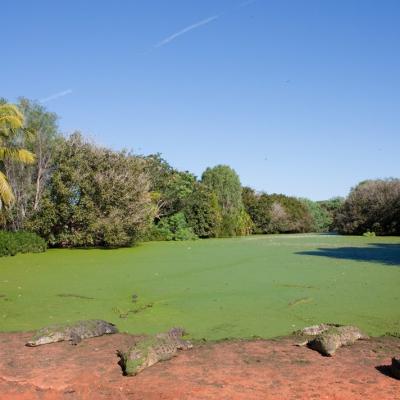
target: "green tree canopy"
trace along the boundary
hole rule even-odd
[[[219,165],[212,168],[207,168],[204,172],[201,180],[203,184],[211,189],[217,195],[218,203],[224,215],[230,212],[235,212],[243,207],[242,198],[242,189],[239,177],[235,171],[230,167],[226,165]]]
[[[48,184],[41,208],[32,219],[31,227],[54,246],[100,246],[113,247],[130,245],[144,233],[153,221],[155,209],[151,201],[149,188],[150,184],[142,159],[125,152],[118,152],[98,147],[83,140],[80,134],[75,134],[61,142],[55,155],[55,169]]]
[[[251,220],[243,206],[242,195],[242,188],[239,177],[235,171],[230,167],[226,165],[219,165],[212,168],[207,168],[203,174],[201,182],[212,191],[216,195],[221,214],[221,220],[218,232],[218,236],[233,236],[247,234],[251,232]]]
[[[187,199],[184,211],[189,225],[190,225],[197,236],[203,238],[214,237],[218,235],[218,231],[221,221],[221,215],[216,194],[203,184],[201,183],[196,183],[195,189]]]
[[[400,235],[400,179],[387,179],[385,180],[370,180],[362,182],[352,189],[349,195],[337,213],[335,222],[340,233],[349,234],[363,234],[369,231],[374,232],[379,235]]]

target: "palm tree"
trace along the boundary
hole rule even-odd
[[[0,104],[0,164],[1,168],[0,173],[0,209],[3,205],[8,206],[14,202],[14,197],[12,189],[8,181],[4,171],[4,161],[7,160],[17,161],[26,164],[32,164],[35,160],[35,155],[22,147],[24,141],[32,135],[24,127],[24,119],[23,115],[16,106],[8,103]]]

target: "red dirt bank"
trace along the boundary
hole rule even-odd
[[[400,382],[379,371],[376,367],[390,364],[391,356],[400,354],[400,339],[386,337],[367,341],[360,341],[350,347],[339,349],[334,358],[327,358],[306,348],[294,346],[291,339],[260,341],[239,341],[200,345],[188,352],[180,352],[179,356],[168,362],[160,363],[146,370],[136,377],[122,377],[115,350],[132,342],[132,336],[120,334],[86,340],[77,346],[72,346],[65,342],[32,348],[25,347],[29,334],[11,334],[1,333],[0,338],[0,400],[56,400],[129,399],[136,400],[171,399],[246,399],[288,399],[333,399],[338,400],[359,399],[400,400]]]

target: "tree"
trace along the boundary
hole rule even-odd
[[[332,224],[333,220],[328,211],[318,202],[313,201],[305,198],[301,198],[300,200],[307,208],[312,220],[311,225],[311,230],[314,232],[325,232],[329,231],[330,227]]]
[[[273,194],[269,195],[272,202],[280,205],[284,210],[286,215],[284,219],[282,216],[282,224],[279,232],[284,233],[299,233],[310,232],[312,229],[312,218],[306,206],[298,199],[294,197],[288,196],[281,194]],[[282,215],[282,213],[276,209],[276,215]]]
[[[157,212],[156,219],[157,221],[164,217],[174,214],[183,210],[187,198],[192,192],[197,178],[191,173],[187,171],[179,171],[170,166],[159,154],[156,154],[144,157],[146,167],[146,171],[149,175],[150,181],[150,189],[152,194],[152,198],[157,207]]]
[[[309,232],[312,228],[312,218],[306,205],[297,199],[293,197],[286,196],[281,194],[273,194],[269,195],[265,193],[256,193],[252,188],[244,188],[243,193],[243,201],[246,211],[250,216],[254,224],[253,233],[284,233]]]
[[[248,187],[244,187],[242,196],[245,209],[250,216],[253,223],[253,233],[270,233],[271,214],[272,202],[271,198],[265,193],[258,194],[252,189]]]
[[[235,212],[243,207],[242,198],[242,189],[239,177],[233,169],[225,165],[219,165],[212,168],[207,168],[203,174],[201,180],[203,184],[211,189],[217,196],[219,204],[224,215],[230,212]]]
[[[203,184],[201,183],[197,183],[194,190],[187,199],[184,211],[188,223],[198,237],[203,238],[216,237],[218,233],[218,229],[221,222],[221,214],[216,194]]]
[[[9,208],[7,215],[7,225],[15,230],[22,229],[24,226],[25,220],[29,218],[31,214],[39,209],[43,192],[47,181],[48,181],[53,164],[53,155],[56,144],[60,137],[57,125],[57,116],[53,113],[48,112],[44,107],[34,102],[21,98],[18,105],[19,110],[23,113],[25,129],[32,133],[24,142],[24,146],[30,151],[36,155],[36,159],[34,163],[27,165],[11,160],[5,160],[4,164],[7,177],[14,193],[15,199],[13,206]]]
[[[107,247],[128,246],[140,238],[153,222],[155,212],[155,208],[151,200],[149,188],[150,184],[143,159],[126,152],[117,152],[99,147],[85,141],[77,132],[59,143],[54,158],[54,171],[47,185],[41,206],[30,221],[30,227],[48,240],[51,245],[64,247],[77,246],[103,246]]]
[[[221,210],[221,222],[218,231],[218,236],[233,236],[241,234],[248,229],[242,225],[246,219],[242,213],[244,209],[242,199],[242,189],[239,177],[233,169],[225,165],[219,165],[215,167],[206,169],[202,176],[202,183],[216,194],[220,210]]]
[[[24,117],[20,110],[14,105],[2,101],[0,104],[0,166],[2,170],[0,170],[0,209],[3,206],[9,206],[14,202],[15,198],[9,182],[6,176],[5,165],[6,161],[16,161],[25,164],[30,164],[34,162],[35,158],[33,153],[23,147],[25,139],[30,136],[30,132],[27,131],[24,126]]]
[[[362,182],[350,191],[349,195],[342,206],[337,213],[335,221],[337,227],[340,233],[349,234],[362,234],[369,231],[374,232],[379,235],[400,235],[400,179],[387,179],[385,180],[370,180]]]

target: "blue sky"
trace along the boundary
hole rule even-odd
[[[239,173],[242,183],[267,192],[279,192],[318,200],[345,194],[358,182],[367,178],[400,177],[399,149],[400,145],[400,1],[283,1],[184,0],[108,1],[39,1],[10,1],[2,5],[2,32],[6,32],[0,65],[0,95],[13,102],[20,96],[41,100],[50,110],[60,114],[60,129],[66,133],[79,130],[101,144],[118,149],[127,148],[143,154],[159,152],[175,167],[191,171],[199,176],[206,167],[222,163],[230,165]]]

